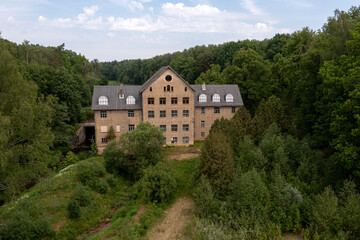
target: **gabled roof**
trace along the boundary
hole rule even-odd
[[[128,110],[142,109],[142,98],[140,94],[140,90],[142,86],[131,85],[129,86],[94,86],[91,110]],[[108,98],[108,105],[99,105],[98,100],[100,96],[104,96]],[[135,98],[135,104],[126,104],[126,98],[131,95]],[[122,89],[124,96],[123,100],[119,98],[120,90]]]
[[[169,66],[165,66],[161,68],[151,77],[143,84],[141,90],[140,88],[140,93],[141,93],[152,83],[162,75],[165,71],[169,69],[170,70],[181,80],[187,85],[190,86],[188,87],[194,91],[195,91],[189,83],[185,80]]]
[[[237,84],[226,84],[222,85],[218,84],[220,85],[206,85],[206,90],[202,90],[202,85],[191,85],[195,91],[194,95],[195,101],[195,107],[211,107],[216,106],[220,107],[229,106],[244,106],[243,101]],[[220,102],[214,102],[213,103],[212,98],[214,94],[219,94],[220,96]],[[199,102],[199,96],[204,93],[207,97],[207,101],[205,102]],[[228,94],[232,94],[233,96],[233,102],[226,102],[226,95]]]

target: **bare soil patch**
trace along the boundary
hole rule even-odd
[[[181,160],[193,158],[200,156],[201,152],[201,150],[197,148],[193,148],[195,149],[190,149],[187,151],[185,151],[182,149],[172,151],[170,155],[168,156],[168,160]]]
[[[183,240],[188,238],[185,235],[186,227],[189,223],[193,222],[193,218],[194,212],[193,213],[194,205],[193,200],[189,197],[182,197],[178,198],[171,208],[164,212],[165,217],[162,222],[155,226],[151,229],[149,229],[146,235],[146,239],[151,240],[176,240],[180,239]]]
[[[298,235],[288,234],[284,236],[283,235],[282,240],[304,240],[304,237],[302,235]]]
[[[99,233],[105,230],[109,227],[110,227],[111,223],[110,221],[113,216],[117,210],[121,208],[121,207],[119,208],[114,208],[112,209],[110,214],[109,217],[108,217],[104,219],[96,226],[92,228],[88,231],[87,236],[90,237]]]

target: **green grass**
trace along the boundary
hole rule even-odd
[[[156,204],[145,202],[142,196],[137,193],[137,185],[125,180],[120,177],[116,177],[116,186],[112,188],[104,195],[90,189],[91,201],[89,205],[85,207],[81,207],[81,217],[75,220],[70,220],[68,216],[67,207],[69,201],[76,187],[80,183],[76,176],[78,164],[94,161],[102,165],[104,161],[102,157],[93,157],[69,166],[65,168],[55,175],[42,181],[27,191],[23,193],[19,199],[6,205],[1,208],[0,217],[0,222],[5,222],[13,212],[20,211],[26,202],[38,216],[43,216],[48,220],[52,227],[56,232],[56,239],[101,239],[105,238],[124,239],[139,239],[146,234],[147,230],[162,219],[164,211],[170,207],[177,197],[191,194],[195,179],[195,174],[197,167],[197,158],[182,160],[165,161],[174,171],[178,186],[173,200],[169,202],[160,204]],[[98,226],[102,220],[111,216],[111,225],[107,228],[96,234],[90,237],[88,233],[90,229]],[[144,210],[142,214],[138,214],[136,222],[134,217],[140,209]],[[105,178],[110,174],[106,174]]]
[[[117,81],[108,81],[108,85],[119,85],[121,84]]]

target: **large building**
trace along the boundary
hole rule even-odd
[[[132,130],[142,121],[146,121],[162,129],[166,138],[165,143],[168,145],[184,145],[193,144],[194,140],[200,140],[205,138],[208,134],[211,126],[215,120],[222,117],[230,119],[243,103],[239,89],[237,85],[191,85],[180,76],[171,67],[167,66],[159,70],[141,86],[127,85],[129,86],[95,86],[92,101],[92,110],[94,110],[95,128],[95,138],[100,154],[103,150],[108,142],[108,131],[112,125],[117,138],[123,133]]]

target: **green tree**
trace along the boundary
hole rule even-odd
[[[141,122],[136,128],[135,130],[127,132],[121,135],[118,142],[112,142],[108,144],[103,153],[105,164],[107,171],[112,172],[116,171],[121,174],[130,176],[133,180],[138,179],[142,176],[144,169],[151,165],[154,165],[163,158],[162,146],[164,141],[164,137],[162,132],[158,127],[154,126],[147,122]]]
[[[208,136],[205,141],[201,154],[200,159],[199,174],[205,176],[209,181],[214,190],[221,194],[226,193],[229,189],[230,184],[232,180],[234,172],[234,163],[232,150],[224,134],[218,131],[212,131]]]

